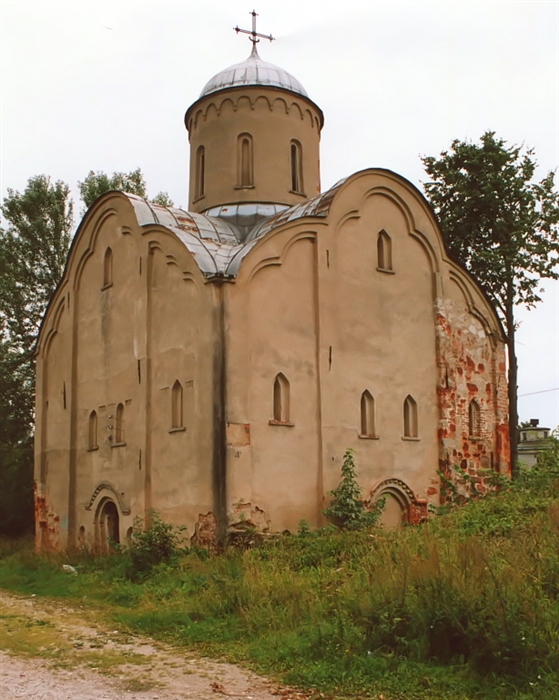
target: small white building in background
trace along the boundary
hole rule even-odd
[[[518,449],[519,461],[522,466],[530,468],[537,463],[537,455],[549,446],[549,437],[551,432],[549,428],[539,426],[539,419],[530,419],[529,425],[519,429],[519,436]]]

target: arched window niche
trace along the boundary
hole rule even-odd
[[[183,387],[180,381],[176,379],[171,391],[171,432],[185,431],[184,420],[184,394]]]
[[[470,402],[468,412],[468,432],[469,436],[474,437],[479,437],[481,433],[481,414],[480,407],[477,401],[474,399]]]
[[[115,431],[114,429],[115,440],[112,447],[120,446],[125,444],[124,417],[124,404],[120,403],[116,407],[115,424]]]
[[[205,193],[205,147],[202,145],[197,148],[195,163],[195,188],[194,199],[196,200],[204,197]]]
[[[411,395],[408,395],[405,400],[403,406],[404,437],[407,439],[418,439],[418,415],[417,404]]]
[[[393,273],[392,254],[392,242],[391,238],[385,230],[381,230],[378,234],[377,241],[377,270],[384,272],[389,272]]]
[[[300,142],[296,140],[292,140],[290,146],[291,174],[291,192],[298,194],[304,195],[303,173],[302,160],[302,146]]]
[[[269,421],[270,425],[279,425],[294,426],[290,419],[290,383],[283,373],[278,373],[275,378],[273,388],[273,419]]]
[[[98,450],[98,422],[96,410],[92,410],[89,416],[88,427],[88,450]]]
[[[375,402],[371,393],[367,389],[361,394],[360,409],[360,432],[359,437],[364,438],[373,439],[377,438],[375,426]]]
[[[103,283],[102,290],[112,286],[113,282],[113,256],[112,249],[108,246],[104,254],[103,267]]]
[[[251,134],[247,133],[239,134],[237,141],[237,188],[254,188],[253,155],[253,140]]]

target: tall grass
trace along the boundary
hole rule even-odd
[[[285,680],[330,693],[405,699],[533,698],[555,700],[559,695],[559,469],[536,470],[514,486],[423,525],[396,533],[320,531],[282,537],[245,551],[232,548],[217,556],[195,550],[154,568],[143,582],[131,581],[126,554],[99,559],[74,557],[71,562],[79,571],[77,578],[62,573],[59,559],[7,553],[0,563],[1,586],[29,593],[63,596],[102,605],[114,621],[133,630],[248,663],[259,670],[280,675]]]

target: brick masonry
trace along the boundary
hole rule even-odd
[[[436,306],[436,322],[439,418],[439,470],[454,482],[459,496],[467,499],[473,492],[484,493],[489,487],[488,472],[495,472],[506,475],[510,474],[510,450],[508,432],[508,405],[505,352],[503,347],[474,314],[476,310],[469,310],[451,299],[438,299]],[[469,407],[474,399],[479,408],[479,422],[474,431],[470,430]],[[470,478],[464,479],[454,467],[458,467]]]

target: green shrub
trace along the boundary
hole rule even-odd
[[[385,501],[381,499],[373,504],[367,504],[361,497],[361,489],[357,481],[356,468],[354,460],[354,450],[348,449],[345,453],[341,471],[342,477],[339,486],[328,494],[332,497],[331,505],[324,510],[324,515],[340,529],[349,530],[358,530],[373,527],[377,522],[383,510]]]
[[[174,526],[161,520],[160,516],[156,512],[152,512],[150,521],[147,527],[142,519],[136,518],[134,522],[132,536],[129,549],[130,565],[129,575],[131,579],[140,578],[149,574],[153,568],[161,564],[170,562],[184,552],[183,539],[183,534],[186,528]]]

